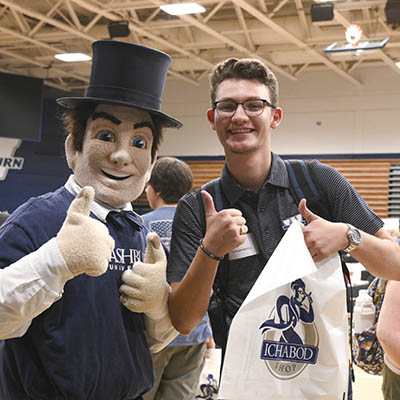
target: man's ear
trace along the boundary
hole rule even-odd
[[[69,134],[66,139],[65,142],[65,151],[67,162],[68,165],[70,169],[74,171],[76,156],[77,151],[74,146],[73,142],[73,138],[71,134]]]
[[[212,129],[215,130],[216,130],[215,123],[215,114],[213,109],[209,109],[207,112],[207,117]]]
[[[278,127],[282,119],[282,109],[279,107],[278,107],[274,110],[271,122],[271,127],[274,129]]]

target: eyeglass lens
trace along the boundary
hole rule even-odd
[[[216,109],[219,114],[225,116],[232,116],[235,112],[239,104],[241,104],[248,115],[253,115],[253,116],[261,114],[265,106],[265,102],[260,99],[251,99],[241,103],[237,103],[231,100],[216,102]]]

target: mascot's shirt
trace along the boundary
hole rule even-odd
[[[0,400],[68,399],[79,400],[132,400],[151,389],[153,382],[152,361],[144,331],[143,314],[132,313],[120,303],[119,294],[122,272],[144,257],[147,229],[138,229],[129,224],[122,230],[107,225],[116,244],[108,271],[100,277],[92,277],[82,274],[65,283],[63,296],[33,320],[27,331],[22,337],[0,341]],[[74,196],[63,186],[54,192],[29,200],[15,211],[0,231],[0,268],[4,268],[35,251],[55,237],[63,224],[69,206]],[[92,210],[96,213],[104,207],[94,203]],[[66,186],[75,193],[74,185],[70,179]],[[27,290],[22,281],[21,287]],[[104,212],[99,219],[105,218]]]

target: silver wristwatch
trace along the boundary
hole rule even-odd
[[[353,226],[349,224],[345,224],[347,225],[349,229],[348,228],[347,236],[349,240],[349,245],[343,250],[346,252],[350,252],[360,245],[361,239],[361,234],[359,230]]]

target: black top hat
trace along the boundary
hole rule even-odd
[[[92,43],[93,53],[93,59],[89,86],[84,97],[65,97],[57,99],[57,103],[66,108],[74,108],[81,104],[91,102],[106,103],[137,107],[160,117],[165,126],[177,128],[182,126],[181,122],[161,112],[161,100],[168,69],[171,62],[170,56],[160,51],[144,46],[121,41],[107,40],[99,40]]]

